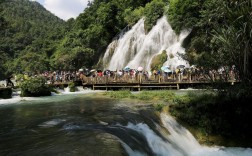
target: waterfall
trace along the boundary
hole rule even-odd
[[[164,16],[158,20],[156,25],[152,28],[148,34],[145,33],[144,24],[144,19],[140,19],[127,33],[122,33],[118,40],[114,40],[108,47],[104,55],[103,60],[103,64],[106,69],[114,70],[123,68],[126,66],[136,69],[140,66],[145,67],[143,68],[147,70],[151,70],[150,69],[151,62],[154,56],[161,54],[164,49],[167,54],[167,60],[163,65],[169,66],[174,69],[176,66],[181,65],[189,66],[187,61],[183,60],[180,55],[184,53],[184,49],[181,45],[183,41],[189,33],[189,31],[182,31],[178,37],[172,29],[170,25],[167,20],[166,16]]]
[[[252,150],[251,148],[221,147],[208,147],[200,145],[190,132],[185,128],[179,124],[170,116],[166,114],[161,114],[161,120],[164,127],[168,130],[170,134],[168,136],[164,136],[165,140],[159,136],[144,123],[140,123],[135,125],[131,123],[127,124],[127,128],[132,129],[146,137],[149,146],[152,150],[155,155],[162,156],[203,156],[201,155],[208,156],[252,156]],[[130,153],[130,155],[135,155],[131,153],[137,153],[139,156],[139,151],[134,151],[130,149],[124,147],[126,151]],[[145,155],[144,152],[140,154]]]

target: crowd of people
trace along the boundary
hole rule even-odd
[[[216,70],[207,70],[202,67],[191,66],[190,68],[183,67],[168,71],[160,69],[155,69],[151,71],[144,70],[144,69],[140,70],[127,68],[128,69],[122,69],[113,71],[111,70],[98,70],[80,69],[76,71],[46,71],[42,73],[34,75],[29,74],[25,73],[21,79],[28,79],[28,77],[34,77],[41,76],[46,79],[48,84],[63,83],[73,81],[81,81],[85,82],[89,81],[90,82],[95,81],[102,78],[108,78],[113,81],[120,80],[124,79],[126,81],[131,80],[135,80],[139,81],[139,77],[143,81],[157,80],[160,81],[199,81],[206,80],[210,81],[222,80],[227,81],[231,80],[234,81],[239,79],[239,74],[234,65],[233,67],[224,66]],[[20,81],[20,78],[14,77],[8,77],[6,80],[7,85],[14,86],[13,82],[10,80],[13,78],[17,81]]]
[[[125,78],[123,79],[129,79],[133,80],[139,78],[139,76],[144,80],[153,80],[162,79],[163,81],[167,80],[180,81],[193,81],[210,80],[215,81],[220,79],[225,81],[238,79],[238,73],[234,66],[230,67],[224,66],[216,70],[207,70],[202,67],[193,66],[189,68],[181,67],[183,68],[177,68],[173,70],[169,70],[167,73],[166,70],[156,69],[152,70],[152,71],[132,69],[129,68],[112,71],[113,70],[95,70],[81,69],[77,71],[69,72],[71,71],[63,71],[45,72],[41,74],[48,79],[49,83],[59,82],[78,81],[80,80],[85,81],[88,77],[91,81],[96,78],[107,77],[113,80]]]

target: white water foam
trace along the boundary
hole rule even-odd
[[[147,155],[136,150],[132,150],[127,144],[122,141],[120,141],[125,150],[129,155],[130,156],[147,156]]]
[[[23,101],[31,101],[40,100],[44,100],[40,97],[20,97],[21,91],[17,91],[19,92],[14,92],[12,96],[12,98],[8,99],[0,99],[0,105],[5,105],[17,103]]]
[[[60,124],[61,123],[67,121],[64,119],[51,119],[53,120],[47,121],[45,122],[37,126],[40,126],[38,127],[48,128],[53,127]]]
[[[77,87],[77,91],[73,92],[70,92],[68,87],[63,90],[56,90],[60,93],[58,94],[57,94],[53,92],[51,94],[52,96],[35,97],[20,97],[21,92],[20,91],[16,92],[12,95],[12,98],[8,99],[0,99],[0,105],[17,104],[18,104],[23,101],[43,101],[47,99],[49,99],[53,96],[71,95],[78,94],[88,94],[92,93],[105,92],[101,90],[94,90],[96,91],[89,89],[83,89],[83,87]]]
[[[154,131],[149,128],[148,125],[141,123],[140,123],[136,125],[131,124],[133,123],[129,123],[126,127],[134,130],[138,132],[143,134],[146,137],[148,144],[153,151],[156,155],[167,155],[167,156],[171,155],[182,156],[183,154],[179,152],[171,146],[173,145],[163,140],[158,136],[154,133]]]
[[[105,92],[101,90],[84,89],[83,87],[79,86],[78,85],[75,89],[77,90],[74,92],[70,92],[70,88],[69,87],[65,88],[63,89],[65,90],[60,90],[60,89],[56,91],[59,91],[60,94],[53,94],[56,95],[73,94],[85,94],[92,93]]]
[[[0,87],[3,86],[5,87],[6,85],[6,81],[5,80],[1,80],[0,83]]]
[[[129,123],[126,127],[134,130],[146,137],[149,146],[156,155],[163,156],[203,156],[201,155],[208,156],[251,156],[252,154],[252,149],[250,148],[246,148],[232,147],[228,148],[224,147],[208,147],[200,145],[190,132],[182,126],[177,123],[171,116],[165,114],[161,114],[161,118],[162,122],[165,127],[170,133],[171,134],[167,136],[163,136],[168,140],[165,140],[160,137],[151,130],[146,124],[140,123],[135,125],[131,123]]]

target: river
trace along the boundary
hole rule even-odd
[[[222,147],[208,147],[200,145],[189,131],[179,124],[168,114],[161,113],[160,117],[157,117],[153,110],[151,103],[140,103],[134,100],[120,100],[97,96],[97,94],[85,94],[93,91],[78,92],[80,93],[55,95],[50,97],[30,98],[21,98],[16,96],[12,99],[8,100],[0,100],[0,155],[71,155],[94,156],[124,156],[128,155],[133,156],[220,156],[252,156],[252,149],[235,147],[230,148]]]

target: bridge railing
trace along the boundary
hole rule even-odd
[[[178,83],[185,82],[189,83],[202,82],[212,82],[220,80],[227,81],[235,82],[236,80],[234,76],[226,75],[221,75],[217,74],[213,75],[209,74],[191,74],[189,73],[184,75],[180,74],[160,75],[154,75],[148,76],[141,74],[140,74],[136,76],[125,75],[121,76],[116,75],[112,77],[106,75],[102,76],[88,77],[84,77],[82,80],[84,84],[104,84],[123,83],[131,84],[156,83]]]

